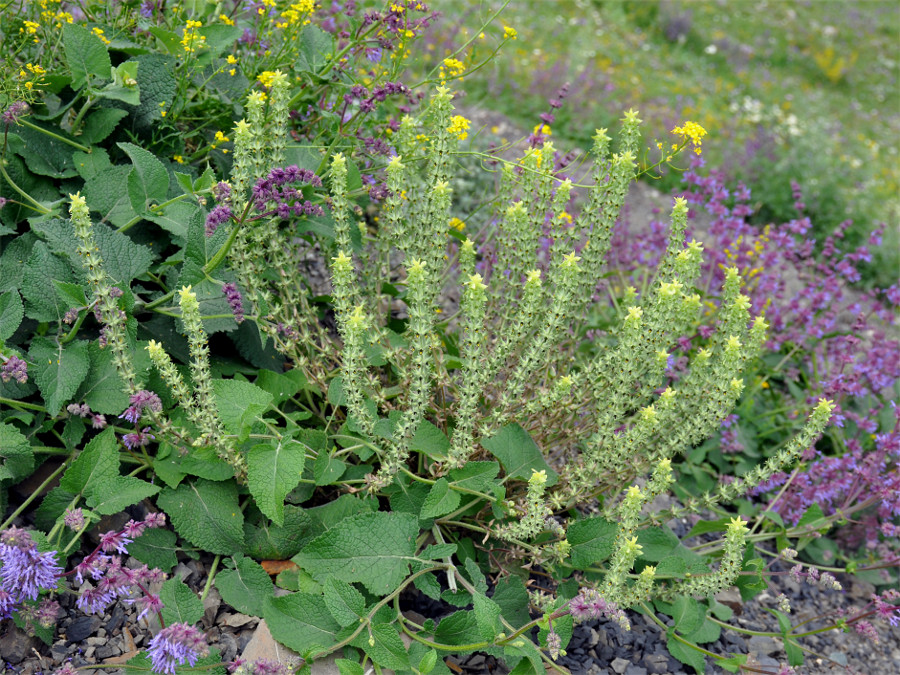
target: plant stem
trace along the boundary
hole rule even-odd
[[[72,458],[71,455],[67,459],[38,486],[23,502],[17,509],[13,511],[10,515],[0,526],[0,530],[6,529],[12,522],[18,516],[36,499],[40,496],[44,489],[52,483],[55,478],[66,469]]]

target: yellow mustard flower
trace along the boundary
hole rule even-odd
[[[447,130],[450,134],[455,134],[459,140],[464,140],[468,135],[467,131],[470,126],[470,122],[465,117],[458,115],[451,117],[451,123]]]
[[[691,142],[695,153],[699,155],[701,151],[702,138],[707,135],[707,131],[703,127],[696,123],[691,121],[687,121],[681,126],[677,126],[671,130],[671,133],[676,134],[681,136],[683,142]]]
[[[219,20],[223,22],[225,24],[229,26],[234,26],[235,22],[229,17],[225,14],[224,13],[219,15]]]
[[[504,33],[503,34],[504,39],[509,39],[513,40],[517,39],[517,31],[513,28],[509,26],[503,26]]]

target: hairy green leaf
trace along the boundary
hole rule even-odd
[[[0,481],[8,480],[18,481],[28,476],[33,469],[33,452],[26,437],[13,426],[4,422],[0,427]]]
[[[358,590],[348,583],[332,577],[324,583],[324,596],[326,606],[334,619],[343,627],[358,624],[360,620],[365,614],[366,605],[364,597]]]
[[[72,88],[76,90],[80,89],[93,77],[104,79],[109,79],[111,70],[111,62],[107,48],[99,37],[86,28],[76,23],[63,23],[63,44],[69,69],[72,75]]]
[[[329,530],[315,539],[292,559],[321,583],[331,576],[350,583],[360,582],[373,594],[384,595],[396,588],[409,572],[409,559],[415,554],[415,538],[419,531],[417,518],[408,514],[377,512],[352,516],[342,521],[340,527]]]
[[[55,344],[46,338],[34,339],[29,354],[29,360],[35,364],[30,370],[40,391],[50,415],[56,415],[77,390],[87,374],[89,369],[88,342],[80,340],[70,343],[64,346]]]
[[[166,489],[158,497],[157,504],[166,512],[177,532],[191,543],[211,553],[230,555],[244,549],[243,528],[243,515],[239,506],[236,486],[231,482],[212,482],[201,478],[193,482],[182,483],[175,489]]]
[[[164,605],[162,615],[167,624],[178,622],[186,623],[191,625],[199,621],[203,616],[203,604],[194,592],[178,577],[173,577],[164,582],[160,591],[159,596]]]
[[[555,485],[558,480],[558,475],[546,462],[540,449],[527,432],[517,424],[513,423],[505,426],[493,436],[481,441],[482,446],[499,459],[505,470],[507,478],[514,478],[528,481],[534,471],[545,471],[547,475],[547,487]]]
[[[0,341],[9,339],[20,325],[24,315],[24,306],[19,293],[14,290],[0,294]]]
[[[269,576],[257,562],[245,557],[237,557],[235,561],[235,568],[223,570],[217,574],[215,581],[216,587],[225,601],[240,612],[253,616],[262,616],[265,606],[265,599],[273,594],[274,586]]]

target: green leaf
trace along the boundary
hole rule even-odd
[[[81,89],[89,80],[91,76],[105,80],[109,77],[111,69],[111,61],[106,47],[99,37],[86,28],[76,23],[63,23],[63,44],[69,69],[72,75],[72,88],[76,90]]]
[[[149,32],[157,38],[165,49],[171,54],[180,54],[182,50],[179,38],[175,32],[168,31],[158,26],[153,26],[149,28]]]
[[[700,644],[704,643],[715,642],[719,637],[721,633],[721,627],[712,621],[705,619],[698,629],[684,636],[685,638],[694,643]]]
[[[100,171],[86,180],[84,188],[84,196],[91,211],[99,213],[102,219],[117,227],[121,226],[129,222],[137,215],[132,207],[128,190],[128,178],[132,171],[132,167],[124,165],[115,165]]]
[[[60,488],[76,495],[80,494],[87,495],[92,494],[105,483],[111,483],[118,475],[119,460],[117,444],[113,428],[109,427],[93,438],[76,458],[65,472],[60,481]]]
[[[29,352],[29,360],[35,364],[30,370],[45,402],[49,414],[54,417],[78,389],[88,372],[90,363],[88,353],[88,342],[79,340],[63,346],[57,345],[43,337],[35,339]]]
[[[98,147],[92,147],[90,153],[86,153],[77,151],[72,154],[72,158],[76,169],[79,175],[86,181],[96,176],[99,172],[112,166],[108,154],[105,149]]]
[[[24,269],[22,278],[21,293],[25,300],[25,315],[40,322],[56,321],[61,322],[68,308],[56,292],[55,281],[71,282],[75,279],[68,264],[58,257],[53,255],[45,243],[40,241],[35,243]],[[33,224],[32,228],[39,227]]]
[[[675,659],[684,664],[692,667],[698,673],[706,673],[705,660],[704,655],[696,649],[688,646],[679,641],[672,636],[673,630],[670,628],[668,632],[667,648],[669,652]]]
[[[255,421],[271,404],[272,396],[258,387],[248,382],[233,380],[213,380],[213,386],[218,412],[225,428],[228,433],[237,435],[239,440],[245,439]]]
[[[111,134],[121,119],[127,116],[127,111],[115,108],[102,108],[93,112],[87,118],[80,139],[89,145],[101,142]]]
[[[254,383],[258,387],[272,395],[275,404],[279,404],[286,400],[298,392],[302,387],[300,383],[282,374],[269,370],[264,369],[260,371],[258,376]]]
[[[96,92],[99,97],[112,100],[121,101],[127,104],[137,106],[140,102],[140,88],[137,83],[138,63],[133,61],[128,61],[120,64],[111,70],[111,81],[101,90]]]
[[[257,526],[245,523],[244,532],[246,544],[245,553],[257,559],[264,559],[283,560],[288,559],[295,555],[302,547],[303,542],[311,539],[310,528],[312,520],[309,514],[303,508],[286,504],[284,514],[284,525],[280,527],[273,524],[267,518]]]
[[[305,464],[305,446],[293,439],[275,444],[259,444],[250,449],[247,458],[247,476],[249,489],[261,511],[280,527],[284,524],[284,500],[287,494],[299,484]]]
[[[52,528],[59,518],[63,516],[65,510],[69,507],[76,495],[66,491],[59,487],[56,487],[49,491],[42,501],[35,513],[35,526],[42,531],[48,531]],[[2,443],[0,447],[5,447]]]
[[[243,529],[243,515],[239,506],[236,486],[231,482],[213,482],[198,478],[195,482],[181,484],[175,489],[165,489],[157,499],[157,503],[168,515],[178,534],[193,544],[211,553],[230,555],[244,548]]]
[[[223,50],[230,46],[241,37],[242,29],[237,26],[230,26],[222,24],[213,24],[199,29],[199,34],[206,38],[206,46],[214,56],[218,56]]]
[[[460,610],[442,619],[435,630],[435,642],[451,645],[463,645],[483,642],[474,612]]]
[[[617,525],[608,521],[601,517],[593,517],[574,522],[567,528],[566,537],[572,547],[568,563],[577,569],[584,569],[608,558],[612,553],[614,541],[618,530]]]
[[[693,537],[694,536],[711,532],[726,531],[729,521],[728,517],[710,521],[706,520],[698,521],[691,529],[688,533],[685,538]]]
[[[169,573],[177,564],[176,534],[170,530],[159,528],[145,530],[143,534],[132,542],[127,549],[130,555],[151,568],[159,568],[164,572]]]
[[[802,666],[804,663],[804,652],[796,640],[792,639],[786,639],[784,643],[784,647],[788,660],[789,666]]]
[[[386,623],[372,624],[371,631],[371,636],[374,640],[374,644],[370,643],[364,632],[360,634],[354,644],[364,648],[366,652],[375,663],[385,668],[398,669],[409,669],[409,660],[406,648],[398,633],[398,628]]]
[[[164,582],[160,590],[159,596],[164,605],[161,613],[166,624],[181,622],[192,625],[200,620],[203,616],[204,611],[202,602],[188,586],[179,577],[173,577]]]
[[[143,214],[146,219],[158,225],[179,240],[185,240],[191,226],[202,227],[204,220],[203,211],[197,204],[186,201],[181,201],[167,205],[162,211],[158,210],[151,214]]]
[[[160,111],[170,108],[176,96],[176,86],[175,75],[177,62],[175,58],[164,54],[153,53],[140,55],[129,60],[138,64],[137,82],[140,93],[140,104],[136,106],[124,105],[131,113],[130,123],[137,129],[146,131],[156,122],[163,119]],[[176,36],[176,53],[180,53],[181,49]],[[155,27],[150,31],[156,31]]]
[[[129,395],[124,390],[123,383],[113,362],[113,355],[110,349],[100,349],[96,342],[91,342],[88,348],[88,353],[90,361],[90,372],[80,388],[76,399],[87,403],[93,412],[108,415],[117,415],[123,412],[129,404]],[[146,354],[146,350],[141,350],[137,353]]]
[[[134,477],[117,475],[109,483],[105,483],[102,487],[98,486],[87,500],[87,505],[101,515],[111,515],[119,512],[130,506],[156,494],[160,491],[160,487]]]
[[[26,437],[10,424],[2,423],[0,427],[0,481],[9,480],[16,482],[29,476],[33,469],[33,452]]]
[[[303,27],[300,36],[300,48],[296,67],[300,70],[304,70],[314,74],[325,64],[332,51],[332,40],[331,35],[312,23]]]
[[[336,457],[330,452],[325,450],[321,450],[314,463],[313,472],[315,483],[318,486],[333,484],[343,475],[348,465],[340,459]]]
[[[0,294],[0,342],[10,338],[20,325],[24,315],[24,306],[19,293],[14,290]]]
[[[500,467],[499,463],[491,461],[475,461],[468,462],[462,467],[457,469],[453,469],[448,473],[453,484],[459,487],[479,492],[485,492],[493,482],[499,473]]]
[[[117,285],[128,285],[130,281],[148,271],[153,261],[154,255],[148,247],[134,243],[126,234],[115,231],[103,223],[93,224],[93,235],[103,261],[103,269]],[[71,221],[56,219],[48,222],[32,225],[33,229],[41,238],[45,239],[53,252],[66,257],[82,276],[86,274],[82,267],[81,259],[77,252],[77,241]]]
[[[674,622],[674,626],[680,634],[686,635],[695,631],[700,627],[705,618],[704,613],[701,609],[699,603],[693,598],[686,596],[677,596],[673,604],[673,611],[672,615]]]
[[[528,594],[521,577],[511,575],[502,579],[497,584],[492,599],[501,609],[502,616],[512,625],[518,627],[530,621]]]
[[[743,572],[749,572],[749,574],[739,574],[735,581],[735,585],[738,589],[741,595],[742,600],[746,602],[768,588],[768,585],[762,574],[764,563],[763,559],[759,558],[744,558],[742,569]],[[749,548],[747,555],[750,555]]]
[[[445,459],[450,447],[450,441],[443,432],[430,422],[426,420],[422,420],[417,428],[410,445],[411,450],[421,452],[432,459],[437,460]]]
[[[136,213],[141,214],[149,211],[149,207],[160,203],[166,200],[169,186],[169,177],[164,165],[154,154],[133,144],[121,142],[117,144],[131,159],[134,167],[127,180],[127,187],[131,205]]]
[[[814,527],[825,522],[825,517],[821,508],[818,504],[814,503],[809,507],[808,507],[797,523],[796,527],[801,528],[805,526],[809,526]]]
[[[78,284],[58,281],[54,280],[54,285],[58,296],[62,302],[66,304],[69,308],[80,307],[84,307],[88,304],[82,287]]]
[[[215,584],[224,601],[242,613],[253,616],[262,616],[265,608],[265,599],[273,594],[274,586],[269,576],[259,564],[249,558],[242,556],[235,558],[235,568],[220,571],[215,579]]]
[[[739,654],[726,659],[716,661],[716,665],[729,672],[736,673],[740,670],[744,670],[740,667],[745,664],[749,656],[745,654]]]
[[[332,616],[342,628],[359,624],[361,618],[365,616],[366,605],[364,597],[358,590],[348,583],[337,579],[333,578],[327,580],[324,585],[324,593],[325,605]]]
[[[317,581],[324,582],[330,575],[349,583],[360,582],[373,594],[384,595],[395,589],[409,573],[409,558],[415,554],[415,539],[419,531],[417,519],[413,515],[385,512],[377,512],[352,516],[341,521],[341,526],[330,530],[315,539],[293,558],[294,562],[311,574]]]
[[[331,616],[326,607],[323,596],[300,592],[280,597],[266,596],[263,616],[273,637],[279,642],[289,648],[301,653],[305,653],[314,646],[329,647],[337,641],[336,635],[340,627]]]
[[[421,675],[427,675],[433,670],[437,663],[438,656],[436,651],[433,649],[429,649],[421,659],[417,668]]]
[[[174,667],[174,675],[225,675],[226,671],[218,649],[211,648],[207,656],[199,658],[193,668],[187,665]],[[116,666],[123,669],[126,675],[147,675],[152,672],[152,664],[147,651],[142,651],[124,664]]]
[[[339,675],[364,675],[364,669],[359,663],[345,659],[335,659],[335,665],[337,665]]]
[[[637,536],[638,543],[642,546],[641,558],[648,561],[655,562],[661,561],[668,556],[674,554],[674,550],[680,543],[676,535],[668,527],[653,527],[638,531]]]
[[[446,478],[440,478],[431,488],[419,515],[422,519],[438,517],[454,511],[458,506],[461,500],[460,493],[450,489],[449,484]]]
[[[473,597],[473,608],[480,635],[483,640],[492,641],[500,630],[500,621],[501,609],[498,604],[481,593],[476,593]]]
[[[558,474],[549,467],[544,458],[540,449],[526,431],[516,423],[504,426],[496,435],[481,441],[482,446],[499,459],[505,470],[507,478],[516,478],[527,481],[531,476],[533,471],[546,471],[547,477],[547,487],[555,485],[558,480]]]
[[[430,545],[419,554],[419,557],[423,559],[430,560],[445,558],[455,554],[458,548],[457,544],[453,543],[440,544]]]

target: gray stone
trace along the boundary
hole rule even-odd
[[[748,642],[748,647],[750,651],[754,651],[761,656],[769,656],[778,651],[778,647],[775,642],[771,637],[763,636],[752,636]]]
[[[615,673],[621,674],[625,673],[626,669],[631,665],[630,662],[620,657],[618,657],[609,664]]]
[[[100,625],[100,619],[95,616],[77,616],[65,630],[66,639],[70,642],[81,642],[96,632]]]
[[[241,613],[237,613],[235,614],[225,614],[220,621],[220,625],[236,628],[241,627],[256,619],[255,618]]]
[[[657,675],[661,675],[669,672],[668,656],[661,654],[650,654],[644,656],[643,663],[646,667],[648,672]]]
[[[215,587],[210,587],[206,596],[203,600],[203,606],[204,610],[203,621],[206,626],[210,627],[215,624],[218,611],[222,603],[221,596]]]
[[[0,638],[0,655],[2,655],[2,659],[14,665],[21,663],[30,653],[35,643],[36,638],[29,636],[25,633],[13,625],[11,620],[8,632]]]
[[[102,646],[97,646],[96,654],[97,658],[101,659],[105,659],[120,655],[121,651],[116,645],[109,643]]]
[[[645,668],[633,665],[631,665],[625,671],[624,675],[648,675],[648,671]]]

